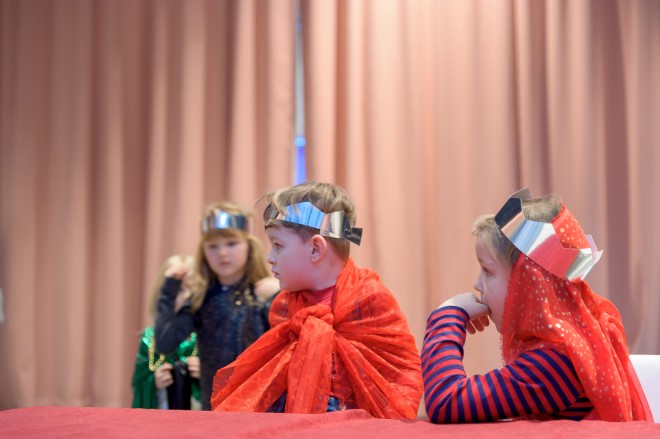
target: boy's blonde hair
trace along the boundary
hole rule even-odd
[[[495,221],[495,215],[491,214],[485,214],[478,217],[474,222],[472,233],[486,244],[494,256],[502,262],[512,265],[516,260],[520,252],[501,231]],[[529,220],[541,222],[551,222],[561,211],[562,207],[562,203],[560,198],[554,195],[549,195],[535,198],[527,201],[523,201],[522,207],[525,217]]]
[[[149,316],[153,319],[155,318],[157,303],[160,295],[160,291],[163,285],[165,278],[165,272],[171,267],[175,265],[182,265],[186,266],[189,272],[193,269],[195,259],[193,256],[177,254],[169,257],[162,265],[157,276],[157,279],[151,291],[150,299],[148,308]]]
[[[339,186],[334,184],[318,182],[307,182],[284,188],[264,196],[269,203],[264,211],[263,217],[266,224],[266,228],[280,226],[293,229],[305,242],[318,233],[318,230],[305,226],[271,219],[275,211],[282,214],[286,214],[285,207],[303,202],[309,202],[324,213],[342,211],[349,222],[351,227],[355,227],[356,219],[355,207],[352,200],[345,190]],[[346,260],[350,257],[350,242],[339,238],[324,237],[339,256]]]
[[[216,275],[210,267],[204,253],[204,243],[217,236],[228,238],[237,237],[245,239],[249,246],[248,256],[245,269],[244,288],[255,284],[260,280],[269,276],[270,272],[267,265],[262,245],[257,237],[246,231],[234,228],[223,228],[219,229],[211,229],[207,233],[203,233],[196,252],[194,267],[187,280],[186,284],[191,291],[191,309],[194,314],[202,305],[208,288],[216,278]],[[207,205],[202,214],[202,221],[218,209],[233,215],[241,215],[249,219],[253,218],[252,212],[246,208],[230,202],[221,202]]]

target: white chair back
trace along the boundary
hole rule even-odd
[[[660,355],[630,355],[630,358],[650,406],[655,422],[660,424]]]

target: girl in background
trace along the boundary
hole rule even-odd
[[[133,408],[154,408],[167,409],[171,406],[168,396],[168,388],[174,384],[173,366],[178,361],[185,362],[191,378],[190,385],[190,403],[184,403],[186,408],[201,409],[199,380],[200,374],[200,362],[197,356],[196,333],[192,333],[178,345],[177,349],[171,355],[163,355],[156,346],[153,326],[147,326],[140,337],[140,342],[136,358],[134,372],[132,380],[133,396]],[[155,315],[157,301],[168,270],[174,266],[193,267],[194,257],[184,255],[175,255],[168,258],[161,268],[154,287],[150,296],[149,315],[153,319]],[[188,294],[183,288],[178,303],[175,303],[175,308],[180,308],[184,297]],[[172,408],[183,408],[174,405]]]
[[[268,313],[273,297],[279,290],[279,282],[270,276],[261,244],[257,237],[249,232],[249,220],[252,216],[251,212],[233,203],[225,202],[211,204],[205,208],[201,221],[201,236],[193,270],[184,265],[174,266],[167,271],[157,308],[155,335],[157,346],[164,352],[174,352],[182,341],[196,331],[201,363],[201,388],[202,408],[209,411],[212,384],[216,371],[231,362],[269,328]],[[190,290],[189,296],[179,291],[183,279]],[[177,300],[182,300],[182,307],[176,308]]]

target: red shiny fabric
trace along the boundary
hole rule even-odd
[[[502,328],[503,356],[507,364],[512,362],[523,352],[533,349],[552,348],[568,356],[571,360],[588,397],[596,409],[586,418],[613,421],[653,420],[650,409],[630,361],[625,332],[619,312],[611,302],[595,294],[585,281],[571,282],[553,275],[522,254],[513,265],[504,312]],[[565,207],[552,222],[556,232],[565,247],[578,248],[588,248],[589,244],[579,223]]]
[[[375,417],[415,419],[422,394],[422,384],[419,354],[405,317],[391,292],[384,286],[375,272],[357,267],[349,260],[337,279],[332,308],[322,304],[314,304],[313,293],[308,291],[298,292],[282,291],[273,302],[269,316],[272,329],[254,343],[234,362],[216,373],[211,401],[214,411],[266,411],[283,393],[287,392],[286,411],[292,413],[322,413],[326,411],[329,396],[333,396],[350,408],[362,408]]]

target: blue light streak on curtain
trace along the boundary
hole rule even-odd
[[[293,176],[294,184],[302,183],[306,181],[306,152],[304,92],[304,62],[302,26],[303,28],[300,0],[296,0],[295,5],[295,64],[294,69],[295,93],[294,122],[295,133],[293,159]]]

